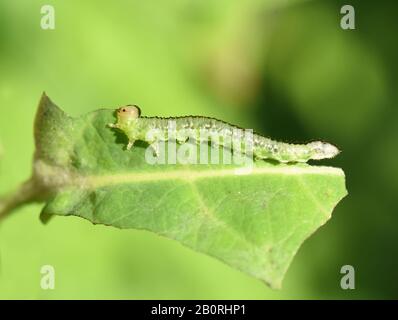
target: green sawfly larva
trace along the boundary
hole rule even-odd
[[[125,133],[128,139],[127,151],[133,147],[135,141],[139,140],[144,141],[150,144],[156,154],[158,151],[158,146],[159,142],[172,140],[180,143],[184,143],[189,139],[193,139],[198,143],[208,141],[225,147],[229,147],[234,153],[237,149],[244,154],[248,143],[242,139],[242,133],[243,129],[220,120],[208,117],[192,116],[163,118],[157,117],[145,117],[141,116],[141,111],[139,107],[135,105],[127,105],[116,110],[117,120],[116,124],[108,124],[109,127],[118,129]],[[291,144],[272,140],[255,133],[252,134],[251,153],[255,159],[271,159],[282,163],[297,162],[306,162],[309,160],[318,160],[336,157],[339,152],[338,148],[331,144],[320,141],[316,141],[305,144]],[[174,123],[174,130],[170,130],[170,122]]]

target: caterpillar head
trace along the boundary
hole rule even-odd
[[[129,122],[133,120],[135,120],[139,118],[141,114],[141,112],[140,108],[136,105],[125,105],[127,106],[120,107],[117,111],[117,116],[120,122],[128,123]]]
[[[313,154],[311,158],[311,159],[316,160],[326,159],[335,157],[336,155],[340,153],[339,149],[333,145],[328,143],[319,141],[315,141],[308,144]]]

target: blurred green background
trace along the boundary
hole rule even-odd
[[[338,158],[322,163],[344,168],[350,195],[338,205],[330,221],[305,242],[291,265],[281,291],[271,290],[262,283],[211,258],[192,251],[175,242],[144,231],[122,230],[92,224],[76,217],[58,217],[45,226],[37,219],[41,205],[29,205],[16,212],[0,225],[0,298],[29,298],[196,299],[362,298],[398,298],[398,215],[396,195],[398,188],[398,110],[395,104],[398,99],[398,43],[396,39],[398,5],[392,1],[349,1],[356,13],[356,30],[340,29],[340,9],[347,1],[283,1],[271,0],[226,1],[173,0],[163,1],[35,1],[0,0],[0,142],[2,155],[0,161],[0,194],[10,191],[30,175],[32,154],[34,150],[32,129],[34,117],[40,95],[45,90],[52,100],[70,114],[76,116],[101,107],[111,108],[130,103],[140,104],[144,114],[164,116],[196,114],[216,117],[285,141],[299,142],[320,139],[335,143],[344,151]],[[40,267],[46,264],[54,265],[56,273],[56,289],[44,291],[40,287]],[[356,290],[340,289],[340,267],[347,264],[354,266],[356,273]],[[42,30],[40,9],[45,3],[55,7],[55,30]]]

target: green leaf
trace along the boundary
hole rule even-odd
[[[125,150],[126,138],[105,125],[115,121],[114,110],[99,110],[77,118],[70,118],[43,94],[35,124],[36,151],[34,163],[34,179],[51,194],[42,212],[43,216],[56,215],[73,215],[82,217],[96,224],[103,224],[120,228],[144,229],[177,241],[197,251],[205,253],[264,281],[272,287],[278,288],[289,265],[303,241],[330,218],[333,208],[346,194],[344,172],[340,169],[320,166],[275,164],[264,161],[255,162],[252,172],[245,174],[237,174],[236,168],[230,165],[150,165],[145,162],[145,145],[136,146],[130,151]]]

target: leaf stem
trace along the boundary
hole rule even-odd
[[[42,184],[38,183],[36,178],[32,177],[22,184],[18,189],[11,193],[5,196],[0,198],[0,221],[8,216],[16,209],[26,204],[34,202],[38,202],[44,200],[43,194],[48,194]]]

